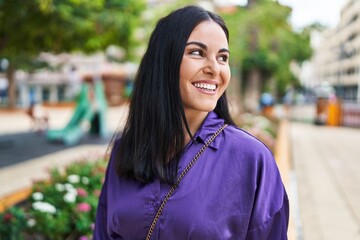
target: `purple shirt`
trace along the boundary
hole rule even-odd
[[[190,170],[168,201],[157,223],[152,239],[174,240],[179,239],[212,240],[232,239],[261,240],[265,239],[278,240],[287,239],[287,230],[289,210],[288,199],[275,161],[270,151],[263,143],[244,131],[234,126],[228,126],[209,146]],[[113,157],[111,158],[108,167],[98,206],[94,235],[94,239],[98,240],[115,239],[144,240],[146,235],[161,202],[167,193],[171,186],[157,181],[146,184],[120,177],[116,174]],[[212,111],[207,117],[202,126],[194,136],[196,140],[189,142],[179,163],[179,173],[190,162],[206,140],[225,122]]]

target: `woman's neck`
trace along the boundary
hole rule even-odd
[[[185,114],[189,129],[191,133],[191,135],[194,135],[198,130],[201,126],[203,122],[208,114],[208,112],[201,112],[197,111],[185,110]],[[188,133],[184,127],[185,131],[185,145],[189,143],[191,139],[190,135]]]

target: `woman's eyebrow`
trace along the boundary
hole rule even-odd
[[[228,49],[224,48],[223,48],[219,50],[219,54],[220,53],[226,52],[230,54],[230,51]]]
[[[186,45],[186,46],[191,45],[196,45],[206,50],[207,50],[207,46],[204,44],[200,42],[194,41],[190,41],[192,42],[188,42]]]
[[[200,42],[194,41],[190,41],[192,42],[188,42],[186,45],[186,46],[191,45],[196,45],[202,48],[203,49],[207,50],[208,49],[206,45]],[[224,48],[223,48],[219,50],[219,54],[220,53],[226,52],[230,54],[230,51],[228,49]]]

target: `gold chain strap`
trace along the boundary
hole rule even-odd
[[[168,192],[161,204],[153,220],[146,237],[146,240],[150,240],[153,232],[155,228],[157,222],[166,204],[173,193],[180,183],[184,177],[188,172],[192,166],[193,166],[200,156],[210,144],[227,126],[227,124],[225,124],[219,128],[210,138],[205,144],[198,152],[189,164],[185,168],[177,179],[177,180]]]

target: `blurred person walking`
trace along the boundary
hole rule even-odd
[[[32,129],[38,133],[40,134],[44,132],[48,129],[49,125],[49,115],[48,113],[42,105],[43,104],[36,103],[32,101],[29,107],[26,112],[29,117],[30,117],[32,124]]]

